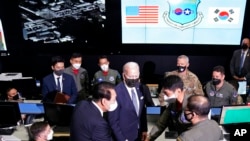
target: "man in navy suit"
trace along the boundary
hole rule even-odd
[[[247,80],[249,85],[250,81],[250,52],[249,48],[250,46],[250,42],[249,38],[244,38],[242,41],[241,48],[234,51],[233,55],[230,62],[230,70],[231,74],[234,79],[239,81],[246,80]]]
[[[121,82],[116,86],[115,90],[117,94],[117,98],[118,106],[116,110],[108,113],[108,119],[112,128],[115,137],[117,141],[138,141],[145,140],[147,136],[147,125],[146,108],[144,102],[144,97],[142,93],[139,88],[139,65],[135,62],[127,62],[123,67],[123,82]]]
[[[60,56],[55,56],[53,57],[52,58],[52,65],[51,67],[53,71],[54,72],[50,74],[43,78],[42,86],[42,90],[43,102],[53,102],[56,94],[58,92],[60,92],[69,96],[70,97],[67,103],[70,104],[72,104],[76,102],[77,94],[77,90],[75,82],[72,76],[68,74],[64,73],[64,59]]]
[[[112,138],[111,129],[108,123],[104,118],[103,116],[104,112],[111,111],[115,110],[117,108],[116,93],[114,89],[115,85],[109,82],[107,82],[103,81],[94,86],[93,91],[93,100],[91,101],[82,100],[81,102],[77,103],[72,116],[71,128],[70,129],[70,140],[73,141],[110,141],[114,140]]]

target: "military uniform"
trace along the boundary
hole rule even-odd
[[[75,74],[74,73],[71,66],[69,67],[68,67],[63,71],[66,73],[72,76],[73,76],[74,79],[77,87],[78,95],[78,101],[85,99],[87,99],[89,95],[89,78],[87,70],[83,68],[79,68],[78,72],[79,73]]]
[[[187,100],[190,95],[184,95],[183,101],[181,107],[181,109],[177,109],[177,107],[178,107],[176,102],[174,103],[169,104],[169,105],[164,111],[161,115],[156,124],[156,126],[155,124],[150,132],[150,141],[153,141],[161,135],[164,130],[168,127],[168,129],[176,131],[180,134],[181,133],[184,131],[186,131],[191,125],[191,123],[184,123],[184,119],[183,110],[186,106],[187,104]]]
[[[222,86],[219,90],[215,90],[215,86],[212,83],[212,81],[210,81],[206,84],[205,89],[206,94],[210,101],[212,107],[214,107],[226,105],[230,105],[235,104],[237,103],[237,99],[238,95],[236,90],[235,89],[232,85],[225,81],[224,81]]]
[[[103,75],[103,72],[101,70],[97,71],[94,75],[94,77],[92,81],[93,86],[94,85],[98,83],[103,81],[110,82],[116,85],[117,84],[120,82],[121,82],[121,76],[117,70],[109,69],[107,75]]]
[[[202,90],[202,86],[198,78],[195,74],[188,70],[186,76],[180,76],[177,70],[169,72],[167,72],[165,73],[165,77],[169,76],[170,75],[175,75],[179,76],[182,80],[184,84],[185,94],[191,95],[196,94],[204,95],[203,88]],[[166,104],[166,102],[164,100],[164,94],[162,91],[159,95],[158,100],[159,98],[160,106],[165,106]]]
[[[201,121],[198,123],[194,125],[187,131],[182,133],[177,139],[177,141],[218,141],[223,138],[222,130],[219,127],[217,123],[213,120],[206,119],[206,120]]]
[[[179,75],[178,71],[176,69],[175,71],[167,72],[165,73],[165,77],[171,75],[175,75],[179,76],[182,80],[184,84],[185,94],[197,94],[204,95],[204,94],[201,83],[200,82],[197,76],[193,73],[191,71],[187,70],[187,75],[185,76]]]

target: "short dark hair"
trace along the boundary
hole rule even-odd
[[[101,55],[98,57],[98,61],[101,59],[105,59],[109,60],[107,55]]]
[[[112,99],[111,98],[111,93],[109,89],[114,89],[115,87],[115,85],[109,82],[103,81],[99,83],[98,82],[95,86],[94,84],[93,93],[93,100],[96,101],[101,100],[99,99],[106,98],[108,100]]]
[[[63,57],[59,56],[53,56],[51,60],[51,65],[54,66],[56,66],[54,65],[60,62],[64,63],[65,61]]]
[[[75,52],[74,54],[73,52],[70,58],[71,59],[82,57],[82,54],[80,53]]]
[[[168,76],[163,79],[162,86],[164,89],[168,89],[172,91],[175,91],[177,89],[181,89],[181,91],[183,90],[184,86],[184,84],[182,80],[179,76],[175,75],[170,75]]]
[[[223,66],[217,65],[219,66],[215,66],[213,69],[213,71],[220,72],[221,74],[225,74],[225,70]]]
[[[46,127],[50,124],[49,123],[44,121],[39,121],[41,122],[35,122],[31,125],[29,129],[31,138],[35,140],[38,135],[44,131],[45,131]]]
[[[198,115],[203,116],[207,116],[209,114],[210,108],[210,103],[209,101],[205,96],[201,95],[193,95],[189,97],[188,100],[187,106],[188,110],[195,112]]]

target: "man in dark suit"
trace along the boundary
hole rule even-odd
[[[91,101],[87,101],[83,100],[77,104],[73,113],[72,118],[70,133],[70,139],[73,141],[112,141],[112,138],[111,129],[108,123],[104,118],[103,116],[104,112],[111,111],[115,110],[117,108],[116,93],[114,89],[115,85],[109,82],[107,82],[103,81],[94,86],[93,91],[93,100]]]
[[[43,78],[42,86],[42,90],[43,102],[53,102],[56,94],[57,93],[59,92],[69,96],[70,97],[67,103],[70,104],[72,104],[76,102],[77,94],[77,90],[75,82],[72,76],[68,74],[64,73],[64,60],[62,57],[58,56],[54,56],[53,58],[52,56],[52,65],[51,67],[53,71],[54,72],[50,74]]]
[[[233,55],[230,62],[230,71],[233,78],[239,81],[246,80],[247,80],[249,85],[250,81],[250,52],[249,48],[250,46],[250,42],[249,38],[244,38],[242,41],[241,48],[234,51]]]
[[[127,62],[123,67],[123,82],[121,82],[116,86],[115,90],[117,94],[117,98],[118,106],[116,110],[108,113],[108,119],[113,131],[115,137],[117,141],[139,141],[146,139],[147,133],[147,125],[146,108],[144,102],[144,97],[139,87],[139,65],[135,62]]]

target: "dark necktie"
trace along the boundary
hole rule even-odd
[[[139,109],[137,101],[136,94],[133,89],[131,89],[132,101],[136,111],[136,112],[138,116],[139,110]]]
[[[239,75],[241,75],[241,71],[243,67],[244,61],[244,52],[241,53],[240,66],[239,71]]]
[[[61,86],[60,81],[60,77],[58,77],[57,80],[57,89],[60,93],[61,91]]]

